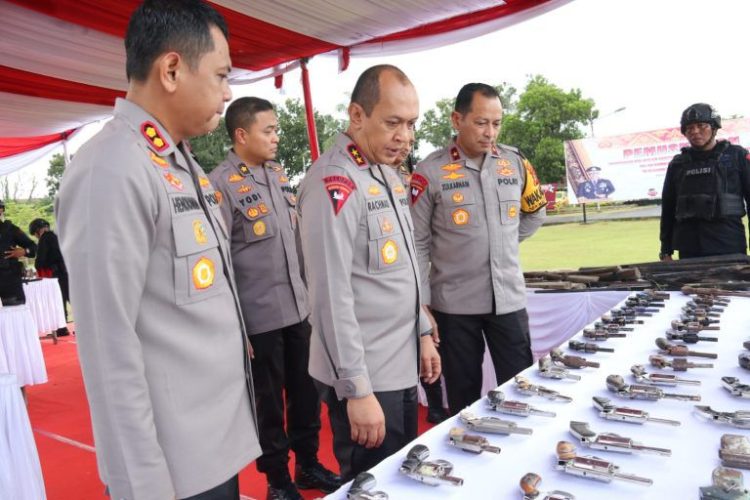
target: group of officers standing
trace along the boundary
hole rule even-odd
[[[296,192],[282,165],[275,162],[279,139],[277,118],[270,102],[252,97],[235,100],[226,111],[226,126],[233,145],[224,162],[206,176],[189,150],[188,139],[214,130],[231,95],[227,78],[231,68],[226,24],[220,14],[203,1],[145,0],[132,15],[125,40],[129,88],[126,98],[117,100],[113,119],[77,153],[64,175],[56,204],[62,249],[68,265],[72,300],[76,307],[79,355],[91,411],[100,474],[113,499],[239,498],[238,472],[253,459],[268,478],[268,499],[301,498],[298,489],[315,488],[330,492],[417,437],[417,383],[433,384],[444,374],[449,411],[454,414],[480,397],[484,344],[489,348],[499,384],[532,364],[524,282],[518,257],[519,242],[533,234],[543,222],[546,202],[533,167],[516,148],[496,144],[504,111],[495,88],[474,82],[459,90],[451,118],[455,138],[417,165],[414,174],[399,169],[413,144],[419,105],[416,90],[404,72],[391,65],[372,66],[359,77],[351,96],[348,127],[310,168]],[[340,478],[318,462],[321,399],[327,404]],[[295,482],[288,470],[289,450],[296,452]]]
[[[226,126],[233,145],[224,162],[206,176],[190,152],[187,139],[214,129],[231,94],[226,80],[230,67],[226,25],[219,13],[202,1],[147,0],[133,13],[126,37],[128,95],[117,101],[113,119],[79,151],[64,174],[55,208],[76,314],[79,354],[92,416],[100,474],[113,498],[238,498],[238,472],[253,458],[268,480],[267,499],[301,498],[298,488],[332,490],[417,438],[417,381],[432,387],[444,373],[450,413],[456,412],[480,397],[482,356],[486,337],[500,383],[532,363],[518,244],[542,225],[545,201],[533,168],[516,149],[496,144],[503,110],[495,88],[482,84],[467,84],[458,94],[452,120],[456,138],[419,164],[410,179],[398,169],[412,146],[419,107],[416,89],[402,71],[391,65],[374,66],[361,75],[352,93],[348,128],[310,168],[297,191],[275,158],[279,141],[275,111],[268,101],[251,97],[234,100],[226,111]],[[323,467],[317,458],[321,400],[327,403],[340,477]],[[289,449],[295,451],[296,467],[294,482],[288,469]]]

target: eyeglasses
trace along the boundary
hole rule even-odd
[[[689,124],[685,127],[687,132],[699,131],[702,132],[706,131],[712,127],[709,123],[691,123],[693,124]]]

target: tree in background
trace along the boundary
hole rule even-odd
[[[501,142],[516,146],[524,152],[535,167],[539,176],[543,182],[561,182],[565,176],[565,168],[563,142],[584,137],[581,127],[586,127],[592,117],[597,114],[592,99],[583,98],[580,89],[572,89],[566,92],[539,74],[531,77],[517,103],[515,112],[507,114],[504,118],[501,136]]]
[[[294,177],[304,172],[312,163],[308,138],[304,104],[298,99],[287,99],[282,105],[276,106],[276,112],[279,119],[279,144],[277,159],[286,169],[290,177]],[[328,114],[321,114],[315,111],[314,115],[320,148],[322,152],[330,147],[336,134],[340,131],[344,130],[345,120],[338,119]]]
[[[563,141],[582,138],[583,134],[580,128],[587,126],[592,116],[597,116],[593,100],[583,98],[579,89],[575,89],[565,92],[542,76],[537,75],[530,78],[523,92],[516,98],[517,90],[511,85],[504,83],[495,87],[499,92],[504,111],[503,122],[499,142],[518,147],[529,159],[535,167],[542,182],[557,182],[563,180],[565,175]],[[455,98],[446,98],[438,101],[435,107],[427,111],[419,127],[418,135],[436,148],[442,147],[450,140],[452,133],[450,118]]]
[[[60,181],[64,172],[65,167],[65,163],[63,155],[59,153],[53,155],[49,163],[49,166],[47,172],[46,183],[48,190],[48,197],[53,200],[56,194],[59,189]]]
[[[283,104],[274,106],[279,120],[279,146],[277,154],[277,161],[285,167],[291,178],[303,172],[311,163],[310,149],[307,134],[306,118],[304,106],[299,99],[287,99]],[[224,119],[222,118],[216,130],[203,136],[190,140],[192,151],[205,171],[209,172],[225,159],[227,151],[231,148],[231,141],[227,133]],[[325,150],[332,144],[335,134],[344,128],[345,122],[327,114],[321,114],[316,111],[314,115],[321,149]]]
[[[231,141],[227,132],[224,118],[222,117],[217,128],[213,131],[202,136],[191,139],[190,142],[191,149],[204,171],[208,173],[212,171],[217,165],[223,161],[227,153],[231,147]]]

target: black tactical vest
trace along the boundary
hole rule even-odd
[[[727,141],[720,141],[717,146],[706,159],[696,159],[690,148],[683,148],[682,153],[675,158],[677,169],[676,179],[677,197],[675,218],[679,221],[690,219],[713,220],[724,218],[742,217],[745,213],[741,189],[741,182],[737,157]]]

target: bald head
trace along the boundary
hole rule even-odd
[[[380,100],[381,87],[384,77],[389,79],[393,78],[401,84],[411,86],[412,84],[403,71],[392,65],[384,64],[371,67],[363,72],[358,79],[353,90],[351,98],[351,102],[360,105],[365,112],[367,116],[370,116],[375,106]]]

